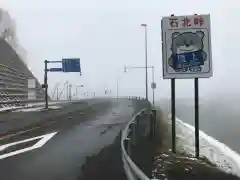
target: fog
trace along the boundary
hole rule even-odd
[[[84,84],[84,89],[80,92],[96,92],[96,95],[104,95],[104,88],[110,88],[112,92],[111,96],[116,96],[117,78],[119,82],[119,96],[145,96],[145,82],[143,69],[133,69],[124,74],[124,65],[139,66],[144,66],[144,30],[141,26],[142,22],[148,24],[148,64],[155,66],[156,73],[155,77],[157,85],[156,98],[161,107],[169,108],[170,86],[170,80],[162,80],[161,43],[161,17],[172,14],[181,15],[210,13],[211,17],[212,50],[213,68],[213,78],[200,79],[200,128],[209,134],[240,152],[240,147],[237,140],[240,136],[239,129],[239,96],[240,88],[238,83],[240,62],[238,58],[239,44],[238,29],[239,31],[238,18],[240,14],[240,2],[235,0],[223,0],[213,1],[203,0],[197,3],[191,0],[180,1],[176,0],[161,1],[157,0],[90,0],[86,1],[80,0],[24,0],[18,1],[14,0],[2,1],[0,5],[7,9],[15,20],[19,42],[27,50],[27,57],[25,61],[42,84],[43,78],[44,60],[60,60],[64,57],[81,57],[82,76],[77,73],[49,73],[49,79],[50,93],[56,83],[68,81],[73,84]],[[193,80],[176,80],[177,116],[193,125],[193,102]],[[149,69],[149,95],[151,99],[150,87],[151,72]],[[60,67],[60,65],[54,64],[49,67]]]
[[[38,79],[43,83],[43,76],[44,60],[60,60],[64,57],[80,57],[83,75],[81,76],[77,73],[53,73],[49,74],[49,82],[50,88],[54,87],[55,83],[60,82],[68,81],[73,84],[84,84],[86,89],[101,94],[106,86],[112,89],[113,95],[116,93],[116,79],[119,78],[119,91],[120,95],[131,95],[144,96],[145,91],[144,84],[144,71],[140,69],[135,69],[129,70],[127,74],[123,72],[123,66],[126,65],[144,66],[144,29],[140,26],[142,22],[148,24],[148,53],[149,65],[154,65],[156,70],[155,76],[157,83],[156,98],[170,97],[169,80],[162,80],[161,43],[161,33],[160,20],[162,16],[167,16],[173,13],[176,15],[210,13],[211,17],[212,39],[212,51],[214,75],[213,78],[200,80],[200,97],[217,97],[221,94],[233,95],[238,93],[239,86],[234,81],[238,78],[237,69],[239,64],[233,52],[237,51],[237,23],[238,11],[240,7],[240,2],[231,0],[227,3],[222,0],[217,3],[204,0],[196,6],[189,0],[183,1],[171,0],[164,2],[155,0],[151,1],[141,0],[123,0],[119,1],[105,0],[100,1],[96,0],[90,0],[86,1],[76,0],[61,1],[53,0],[22,0],[19,3],[14,0],[2,1],[2,6],[9,11],[12,17],[16,20],[18,37],[21,44],[27,51],[27,59],[28,65]],[[193,80],[177,80],[177,97],[193,97]],[[150,92],[151,72],[149,68],[149,90]],[[234,63],[226,63],[230,61]],[[51,67],[59,65],[55,64]]]

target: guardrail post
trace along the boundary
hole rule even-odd
[[[135,119],[136,124],[135,127],[135,132],[136,142],[136,146],[138,144],[139,140],[139,135],[140,121],[140,117],[138,114]]]
[[[136,135],[137,137],[136,130],[136,122],[133,122],[131,125],[132,132],[131,143],[132,145],[136,146],[137,141],[136,143],[137,140],[137,138]]]
[[[154,123],[153,114],[151,113],[149,113],[149,116],[150,120],[149,118],[150,122],[149,120],[150,128],[149,126],[150,130],[149,136],[150,140],[152,140],[154,136],[153,132],[154,134],[154,129],[153,125]]]
[[[156,111],[154,108],[152,111],[153,125],[153,138],[155,138],[157,129],[157,122],[156,115]]]
[[[126,150],[126,151],[130,157],[131,155],[131,149],[130,138],[126,138],[124,141],[124,146]]]

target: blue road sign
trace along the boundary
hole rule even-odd
[[[62,66],[63,72],[80,72],[81,74],[80,59],[78,58],[64,58],[66,59],[62,59]]]
[[[61,68],[50,68],[49,71],[54,72],[62,72],[64,70]]]

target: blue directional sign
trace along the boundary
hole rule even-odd
[[[66,58],[62,59],[62,71],[65,72],[80,72],[81,74],[80,59],[78,58]]]
[[[50,68],[49,71],[54,72],[62,72],[64,70],[61,68]]]

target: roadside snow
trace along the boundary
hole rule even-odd
[[[19,109],[11,112],[28,112],[37,111],[41,111],[45,108],[43,107],[38,107],[37,108],[33,108],[23,109]],[[49,109],[59,109],[62,107],[58,106],[49,106]]]
[[[0,112],[14,109],[17,109],[19,107],[13,106],[9,107],[4,107],[0,108]]]
[[[234,151],[224,144],[220,142],[212,137],[208,136],[207,134],[202,131],[201,130],[199,134],[200,136],[200,156],[204,156],[205,157],[220,168],[225,171],[236,175],[240,177],[240,155],[236,152]],[[177,146],[183,150],[184,151],[192,155],[196,154],[195,153],[195,140],[194,136],[195,132],[195,128],[191,125],[184,122],[177,118],[176,119],[176,129],[178,141],[179,142]]]

